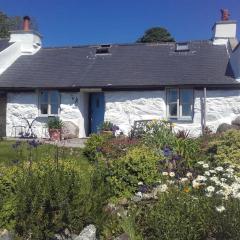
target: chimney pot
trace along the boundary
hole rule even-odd
[[[23,19],[23,30],[25,31],[29,31],[30,29],[30,20],[31,20],[29,16],[24,16]]]
[[[228,9],[221,9],[221,20],[224,21],[228,21],[229,19],[230,14]]]

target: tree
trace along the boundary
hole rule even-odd
[[[0,12],[0,38],[5,38],[9,37],[9,31],[17,30],[21,30],[22,28],[22,17],[18,16],[9,16],[3,12]],[[31,19],[31,28],[35,30],[37,30],[37,24],[34,18],[32,21]]]
[[[172,42],[176,41],[174,39],[168,31],[168,30],[162,27],[154,27],[145,31],[144,35],[136,41],[142,43],[160,42]]]

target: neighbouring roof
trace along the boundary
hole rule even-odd
[[[147,87],[181,85],[233,85],[240,84],[234,79],[226,46],[214,46],[211,41],[193,41],[188,43],[190,51],[186,52],[175,52],[175,43],[151,44],[133,44],[111,45],[110,54],[95,55],[97,46],[92,46],[57,48],[44,48],[40,50],[34,55],[28,55],[22,56],[0,76],[0,88],[64,88],[87,87],[97,87],[116,88],[127,87],[132,88],[148,86]]]
[[[0,53],[2,51],[11,45],[13,43],[9,43],[9,39],[0,39]]]

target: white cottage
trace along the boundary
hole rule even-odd
[[[162,43],[102,45],[46,48],[42,47],[41,35],[29,29],[29,17],[24,17],[24,30],[12,32],[9,39],[0,39],[0,133],[8,137],[18,137],[19,133],[27,126],[27,121],[32,125],[34,133],[40,138],[48,137],[45,124],[50,116],[57,116],[64,121],[72,122],[79,130],[79,138],[86,137],[89,133],[96,132],[99,125],[104,121],[110,121],[119,126],[122,131],[127,134],[136,120],[167,119],[174,121],[178,129],[189,129],[194,136],[201,134],[203,127],[207,126],[214,130],[222,123],[229,123],[240,114],[240,46],[236,37],[236,22],[228,20],[224,15],[222,20],[216,23],[213,28],[213,36],[211,40],[197,41],[191,41],[183,43]]]

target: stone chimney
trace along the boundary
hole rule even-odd
[[[19,43],[22,55],[30,55],[35,53],[41,48],[42,44],[41,40],[42,36],[37,32],[33,30],[30,29],[31,21],[29,16],[25,16],[23,19],[23,30],[11,31],[10,34],[10,40],[9,42],[15,43]]]
[[[213,44],[218,45],[226,45],[229,43],[227,42],[232,42],[234,45],[234,42],[237,42],[236,34],[237,32],[237,22],[232,20],[229,20],[230,13],[229,13],[228,9],[221,9],[221,20],[215,23],[212,30],[213,30]]]

